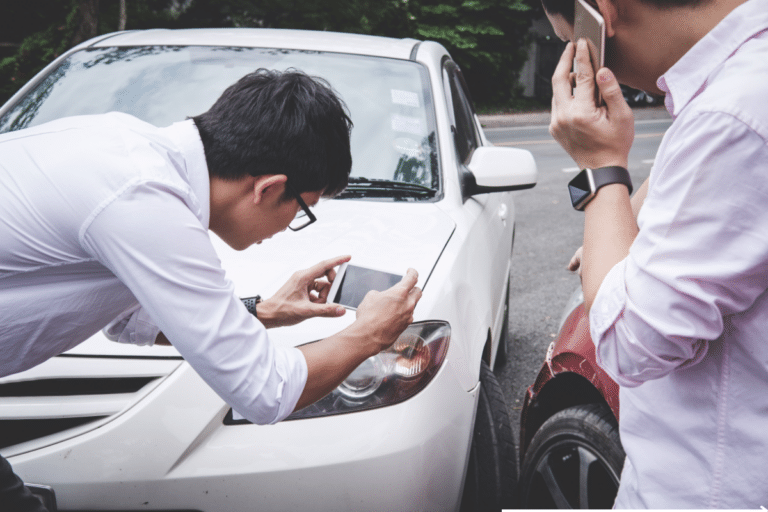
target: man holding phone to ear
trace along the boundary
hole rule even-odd
[[[620,434],[627,455],[615,507],[620,508],[757,508],[768,501],[768,311],[768,0],[587,0],[605,20],[605,67],[593,72],[584,40],[569,43],[553,76],[552,134],[584,171],[570,189],[574,203],[585,215],[583,257],[580,263],[582,285],[598,362],[620,385]],[[630,202],[627,166],[634,133],[632,112],[624,100],[618,83],[666,96],[665,103],[674,120],[662,142],[648,181],[641,188],[639,197]],[[574,0],[542,0],[557,34],[565,40],[573,39]],[[597,106],[594,97],[595,86],[601,92],[605,105]],[[576,74],[570,72],[574,56],[579,66]]]

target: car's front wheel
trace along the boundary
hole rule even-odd
[[[517,456],[507,408],[501,388],[495,375],[484,361],[481,365],[479,398],[467,472],[461,506],[461,511],[497,511],[503,508],[511,508],[514,503],[513,493],[517,478]]]
[[[609,408],[603,404],[587,404],[567,408],[553,415],[541,426],[532,439],[522,466],[520,484],[518,489],[521,508],[530,509],[542,508],[547,509],[579,508],[586,509],[611,508],[615,499],[625,456],[619,437],[617,422]]]

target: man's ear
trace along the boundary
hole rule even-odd
[[[614,24],[616,22],[618,14],[618,9],[615,0],[588,0],[590,4],[593,4],[604,18],[605,24],[606,38],[613,37],[615,33]]]
[[[258,204],[267,199],[278,197],[282,197],[285,190],[285,185],[287,181],[287,175],[261,175],[255,177],[253,184],[253,200],[254,204]]]

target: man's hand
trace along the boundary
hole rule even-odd
[[[415,270],[409,269],[401,282],[383,292],[372,291],[368,293],[358,308],[355,322],[340,333],[315,343],[299,346],[307,363],[308,373],[306,385],[295,409],[300,409],[320,399],[336,387],[360,364],[368,358],[391,346],[413,320],[414,309],[421,296],[421,290],[415,286],[419,277]]]
[[[580,40],[575,50],[578,73],[570,73],[574,54],[574,44],[569,42],[552,77],[553,93],[550,133],[577,163],[580,168],[597,168],[616,165],[627,168],[629,151],[634,137],[634,125],[632,111],[625,101],[618,83],[609,68],[601,68],[597,74],[597,84],[606,105],[599,107],[595,105],[595,79],[590,60],[588,48],[585,40]],[[572,87],[575,80],[575,90],[572,94]]]
[[[567,268],[569,271],[578,273],[579,277],[581,274],[581,262],[583,250],[583,246],[580,246],[576,251],[569,262]]]
[[[408,269],[402,280],[391,288],[383,292],[375,291],[368,292],[358,308],[356,322],[370,332],[370,340],[378,343],[378,349],[374,349],[374,353],[384,350],[393,344],[399,336],[413,321],[414,308],[421,297],[421,289],[415,286],[418,280],[418,273],[413,269]]]
[[[312,317],[336,317],[345,315],[345,307],[326,303],[328,294],[332,283],[336,276],[334,268],[343,263],[348,261],[352,258],[348,255],[325,260],[307,269],[294,273],[275,295],[257,305],[257,318],[268,328],[293,325]]]

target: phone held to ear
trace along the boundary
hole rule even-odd
[[[594,74],[604,66],[605,37],[605,24],[604,19],[599,12],[584,0],[575,0],[574,23],[574,44],[581,38],[586,39],[589,49],[590,59]],[[603,103],[599,90],[595,83],[595,100],[597,106],[601,106]],[[574,58],[574,71],[578,71],[576,68],[577,64]]]
[[[402,276],[370,268],[353,265],[346,262],[340,265],[328,296],[329,301],[346,307],[353,310],[357,308],[367,293],[372,290],[381,291],[387,290],[402,280]]]

